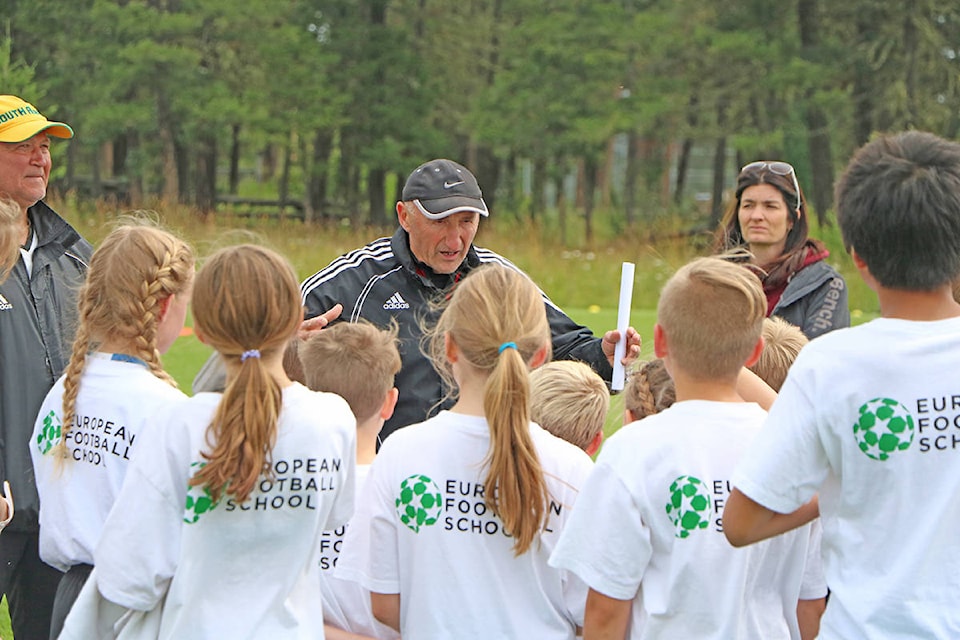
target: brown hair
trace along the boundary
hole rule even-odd
[[[87,355],[97,349],[105,341],[128,342],[134,355],[143,361],[155,376],[176,387],[176,382],[163,370],[157,344],[161,301],[188,292],[194,276],[194,255],[188,244],[144,218],[125,218],[125,223],[108,234],[91,258],[86,277],[78,296],[79,323],[70,358],[64,376],[62,438],[58,446],[65,454],[66,435],[71,428]]]
[[[658,358],[638,364],[629,375],[623,392],[625,409],[629,410],[635,421],[660,412],[671,406],[676,400],[676,390],[672,379],[667,371],[663,360]]]
[[[14,201],[4,197],[0,197],[0,283],[5,281],[19,257],[19,240],[18,233],[20,229],[21,209]]]
[[[658,302],[658,323],[666,334],[671,362],[693,377],[700,379],[715,379],[735,375],[745,363],[760,336],[767,305],[760,281],[751,271],[717,257],[695,259],[676,272],[665,285]]]
[[[765,318],[763,325],[762,333],[765,343],[758,361],[749,368],[768,384],[775,391],[779,392],[785,380],[790,367],[802,348],[809,341],[805,334],[797,327],[778,317]]]
[[[239,245],[222,249],[208,259],[196,276],[193,310],[195,327],[228,364],[238,365],[238,375],[229,379],[207,433],[207,441],[213,450],[202,455],[208,461],[190,480],[190,485],[206,487],[215,502],[226,492],[242,503],[247,499],[261,474],[271,468],[271,452],[275,443],[282,400],[282,388],[263,364],[261,357],[271,357],[286,346],[300,324],[302,311],[298,282],[293,269],[287,260],[273,251],[255,245]]]
[[[728,205],[715,236],[714,249],[716,253],[725,253],[735,249],[747,247],[748,243],[744,240],[739,220],[739,211],[743,192],[748,188],[760,184],[768,184],[776,188],[782,195],[787,211],[788,224],[792,225],[787,234],[783,251],[780,257],[771,264],[759,265],[766,273],[760,276],[766,289],[774,289],[783,284],[791,275],[802,267],[809,251],[820,253],[826,249],[822,242],[808,238],[809,228],[806,200],[800,188],[800,194],[796,192],[793,179],[797,175],[780,175],[765,168],[752,168],[739,172],[735,197]]]
[[[339,395],[347,401],[358,422],[363,422],[377,413],[383,405],[387,393],[394,385],[394,379],[401,367],[401,360],[397,344],[398,327],[394,321],[388,330],[379,329],[368,322],[362,320],[357,322],[340,322],[324,329],[299,346],[299,357],[303,367],[306,384],[311,390],[331,392]]]
[[[585,450],[603,429],[610,403],[610,396],[605,381],[585,363],[574,361],[554,361],[546,364],[530,372],[531,396],[531,419],[551,433]]]
[[[490,447],[484,463],[489,467],[484,483],[485,502],[514,537],[514,552],[519,555],[527,551],[542,528],[547,514],[548,491],[539,458],[530,433],[530,389],[528,363],[539,350],[552,347],[543,297],[534,283],[521,272],[490,263],[473,270],[454,291],[436,326],[429,334],[430,353],[439,372],[453,389],[452,370],[444,355],[444,335],[448,334],[456,345],[464,363],[488,374],[484,390],[484,413],[490,429]]]

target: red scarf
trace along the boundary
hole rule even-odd
[[[804,251],[806,255],[800,267],[787,278],[782,281],[779,286],[769,286],[765,280],[764,285],[764,290],[767,300],[767,316],[769,317],[781,298],[787,286],[794,276],[805,267],[824,259],[830,254],[826,249],[820,252],[814,252],[812,247],[806,247]]]

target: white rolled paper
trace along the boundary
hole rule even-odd
[[[615,349],[611,387],[612,391],[620,391],[624,388],[625,380],[625,372],[622,362],[626,352],[626,332],[629,324],[635,268],[635,264],[630,262],[623,262],[622,266],[618,313],[617,330],[620,335],[620,339],[617,343]]]

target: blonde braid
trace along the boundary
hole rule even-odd
[[[145,280],[140,287],[140,299],[135,301],[137,332],[135,339],[136,355],[147,364],[152,373],[177,389],[177,383],[162,367],[157,343],[159,320],[159,302],[171,295],[169,292],[176,289],[178,278],[174,277],[172,265],[174,256],[169,251],[165,251],[161,261],[152,277]]]
[[[87,329],[87,323],[81,320],[74,341],[70,360],[64,374],[64,389],[62,401],[62,417],[60,439],[53,449],[58,470],[68,455],[66,444],[67,435],[71,429],[74,421],[76,404],[80,386],[80,382],[86,363],[87,354],[91,351],[90,339]],[[81,319],[89,313],[89,305],[82,299],[81,304]]]
[[[646,368],[642,368],[635,373],[637,377],[636,393],[642,415],[634,417],[638,419],[657,413],[655,396],[651,387]]]

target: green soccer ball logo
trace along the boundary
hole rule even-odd
[[[183,520],[187,524],[195,524],[203,514],[215,509],[219,502],[214,502],[207,486],[188,485]],[[195,462],[191,464],[191,477],[207,464],[204,462]]]
[[[874,460],[885,461],[894,452],[909,449],[914,439],[915,430],[913,417],[904,405],[895,400],[887,398],[874,398],[859,408],[859,417],[853,426],[853,432],[861,451]]]
[[[429,526],[435,524],[439,518],[442,506],[442,497],[439,489],[432,479],[424,475],[414,475],[407,478],[401,483],[399,496],[395,499],[395,504],[400,521],[417,534],[422,526]]]
[[[52,409],[43,419],[43,426],[37,437],[37,443],[40,454],[45,455],[53,449],[61,440],[61,423],[59,417]]]
[[[669,486],[670,500],[666,505],[666,512],[676,529],[676,538],[688,538],[692,531],[708,528],[713,509],[711,497],[704,483],[696,477],[684,475],[679,477]]]

